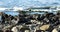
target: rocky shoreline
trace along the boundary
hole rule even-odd
[[[55,14],[51,13],[46,13],[41,15],[39,14],[28,15],[26,14],[20,14],[17,16],[13,16],[2,13],[2,21],[0,21],[0,32],[60,32],[60,13]]]

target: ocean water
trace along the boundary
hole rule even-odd
[[[5,14],[12,15],[12,16],[19,15],[19,13],[14,11],[4,11]]]
[[[12,16],[19,15],[19,12],[11,11],[4,11],[5,14],[12,15]],[[31,13],[27,12],[29,14],[44,14],[44,12],[29,12]]]
[[[12,16],[19,15],[19,12],[11,11],[4,11],[5,14],[12,15]],[[31,12],[29,13],[28,11],[28,14],[45,14],[45,12]],[[48,12],[51,13],[56,14],[56,12]]]
[[[32,13],[28,13],[31,14],[44,14],[44,12],[30,12]]]

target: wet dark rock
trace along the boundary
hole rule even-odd
[[[4,31],[7,32],[12,32],[14,31],[8,30]]]
[[[11,16],[11,20],[15,19],[13,18],[15,17]]]
[[[25,32],[25,30],[31,30],[28,28],[24,28],[24,27],[20,29],[21,32]]]
[[[23,17],[19,19],[18,23],[25,23],[29,21],[30,21],[30,20]]]
[[[45,32],[41,30],[40,30],[36,30],[36,32]]]
[[[27,22],[24,24],[29,25],[27,24],[32,24],[32,22]]]
[[[0,32],[3,32],[3,30],[0,30]]]

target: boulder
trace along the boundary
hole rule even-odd
[[[25,30],[25,32],[29,32],[29,30]]]
[[[44,30],[44,31],[48,29],[49,29],[50,25],[48,24],[44,25],[43,24],[40,28],[40,30]]]
[[[18,28],[16,27],[14,27],[10,30],[14,32],[19,32]]]
[[[52,32],[58,32],[57,29],[53,29]]]

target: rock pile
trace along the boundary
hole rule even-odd
[[[37,14],[29,15],[25,15],[27,14],[20,15],[20,14],[17,16],[13,16],[5,14],[2,15],[2,20],[0,24],[0,29],[1,27],[0,31],[3,32],[60,32],[60,13],[55,14],[51,13],[45,13],[47,14],[43,14],[41,15],[39,14],[35,15]]]

